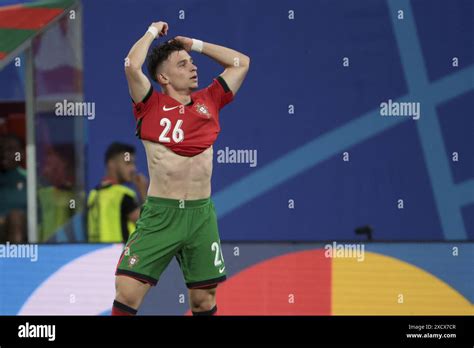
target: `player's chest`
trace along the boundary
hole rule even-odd
[[[190,138],[195,139],[198,137],[205,137],[207,133],[213,134],[219,131],[219,127],[217,113],[212,104],[206,102],[201,100],[194,100],[193,104],[186,106],[163,102],[156,106],[152,116],[144,118],[144,128],[149,132],[160,135],[158,140],[162,143],[178,143]]]
[[[156,108],[153,113],[155,117],[160,119],[165,118],[172,120],[185,119],[192,123],[197,122],[207,122],[213,119],[215,115],[216,111],[214,109],[212,104],[199,100],[195,100],[192,105],[173,105],[173,103],[160,103]]]

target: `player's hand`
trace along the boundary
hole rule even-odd
[[[191,38],[181,36],[177,36],[173,39],[181,43],[184,47],[187,52],[191,51],[191,49],[193,42]]]
[[[133,183],[137,189],[138,191],[142,192],[147,190],[148,188],[148,180],[145,175],[144,175],[140,173],[136,173],[133,177]]]
[[[158,37],[161,37],[167,35],[168,29],[169,28],[167,23],[165,22],[159,21],[161,22],[155,22],[150,25],[158,30]]]

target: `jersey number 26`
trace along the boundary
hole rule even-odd
[[[162,118],[160,122],[160,125],[165,127],[164,128],[159,138],[159,141],[165,143],[170,143],[171,139],[167,136],[170,130],[172,125],[171,121],[167,118]],[[176,124],[172,132],[172,140],[176,143],[178,143],[184,140],[184,131],[180,128],[183,123],[183,120],[178,119]]]

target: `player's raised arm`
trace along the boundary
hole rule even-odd
[[[234,95],[236,94],[245,78],[250,66],[250,58],[246,55],[232,49],[214,44],[180,36],[177,36],[175,39],[183,43],[187,50],[193,50],[201,53],[213,59],[225,68],[224,72],[220,75],[226,82],[228,86]]]
[[[142,70],[142,65],[144,64],[149,48],[153,41],[158,36],[163,36],[167,34],[168,28],[168,24],[164,22],[155,22],[150,26],[148,30],[133,46],[125,59],[125,73],[127,78],[130,95],[135,102],[141,102],[145,97],[149,91],[151,86],[150,82]]]

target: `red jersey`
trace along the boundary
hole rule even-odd
[[[183,105],[171,97],[150,88],[150,91],[142,102],[134,104],[134,114],[137,122],[136,133],[137,137],[164,145],[176,153],[183,156],[194,156],[204,151],[214,143],[220,131],[219,110],[233,100],[233,95],[223,78],[219,76],[207,87],[191,94],[191,104]]]

